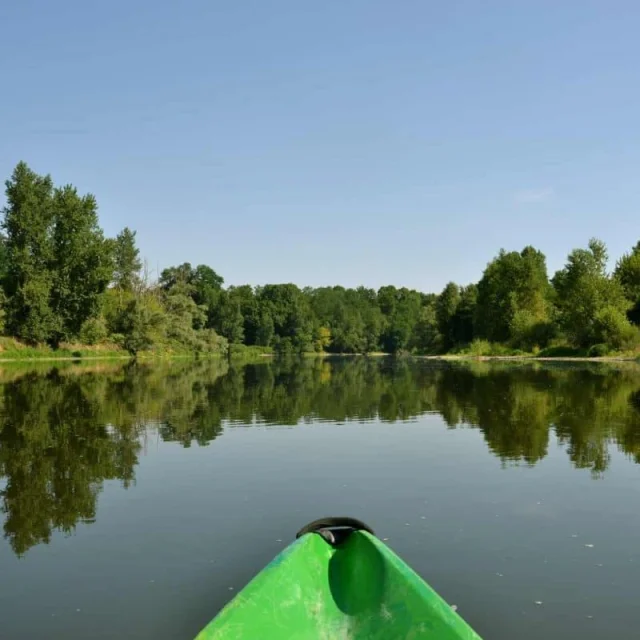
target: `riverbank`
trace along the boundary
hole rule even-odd
[[[126,351],[113,344],[103,344],[94,346],[75,344],[64,344],[55,350],[46,345],[30,346],[12,338],[0,337],[0,361],[7,362],[23,362],[35,360],[42,361],[84,359],[124,359],[132,357]]]
[[[544,355],[529,353],[494,355],[488,354],[484,355],[469,353],[456,353],[427,355],[407,354],[397,357],[404,357],[425,360],[452,361],[511,361],[518,362],[522,361],[537,362],[543,361],[564,362],[636,362],[640,363],[640,353],[635,352],[631,353],[614,353],[603,356],[575,355]],[[393,353],[375,352],[364,355],[353,353],[306,353],[305,356],[329,358],[352,357],[358,356],[374,358],[387,357],[392,357]]]
[[[547,361],[558,362],[640,362],[640,355],[610,355],[597,357],[589,356],[539,356],[531,354],[525,355],[489,355],[481,356],[462,354],[443,354],[441,355],[436,355],[414,356],[421,359],[451,361],[511,361],[518,362],[522,361],[535,362]]]
[[[15,362],[41,362],[87,360],[129,360],[133,358],[132,354],[114,343],[103,343],[96,345],[88,345],[77,343],[62,343],[58,349],[54,349],[47,345],[30,346],[10,337],[0,337],[0,363]],[[230,357],[235,360],[249,360],[273,356],[273,350],[264,347],[237,345],[231,345],[231,353],[209,352],[198,352],[184,349],[174,345],[157,345],[153,350],[139,352],[135,358],[139,360],[154,360],[188,358],[226,358]]]
[[[0,337],[0,363],[45,362],[84,360],[130,360],[134,356],[114,343],[105,343],[97,345],[63,344],[56,350],[46,345],[30,346],[11,338]],[[640,353],[636,352],[612,353],[600,356],[590,356],[587,351],[564,347],[532,353],[518,353],[514,354],[502,353],[486,354],[469,352],[429,355],[421,355],[407,354],[402,357],[430,360],[457,361],[508,361],[601,362],[640,362]],[[231,353],[200,353],[186,350],[170,345],[164,345],[153,350],[138,353],[136,359],[145,361],[169,359],[194,358],[230,358],[236,360],[257,360],[276,356],[272,349],[265,347],[238,345],[231,345]],[[304,352],[305,357],[336,358],[362,356],[355,353]],[[392,354],[381,352],[373,352],[365,355],[370,358],[390,357]]]

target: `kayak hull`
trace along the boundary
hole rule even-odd
[[[354,531],[340,544],[334,546],[321,536],[313,533],[305,534],[284,550],[262,571],[201,631],[196,640],[242,640],[250,638],[268,640],[298,639],[343,640],[349,639],[388,640],[395,638],[441,640],[481,640],[478,636],[451,607],[385,544],[366,531]]]

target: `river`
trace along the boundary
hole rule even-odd
[[[41,368],[6,367],[0,371],[0,520],[0,637],[6,640],[112,638],[189,639],[309,521],[324,515],[351,515],[366,521],[487,640],[637,638],[637,602],[640,586],[640,369],[637,365],[454,363],[413,360],[311,358],[231,366],[221,361],[178,361],[162,364],[78,364]]]

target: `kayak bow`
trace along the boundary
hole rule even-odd
[[[342,639],[482,640],[449,605],[363,523],[352,518],[326,518],[309,524],[298,533],[297,540],[284,550],[264,569],[201,631],[196,640],[229,640]]]

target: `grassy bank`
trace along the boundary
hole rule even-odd
[[[443,354],[439,355],[417,356],[423,359],[454,361],[498,361],[507,362],[532,361],[581,362],[619,362],[623,361],[640,363],[640,355],[611,354],[606,356],[541,356],[529,354],[515,355],[483,355]]]
[[[130,353],[114,343],[103,343],[96,345],[70,344],[62,343],[58,349],[54,349],[47,345],[30,346],[14,339],[6,337],[0,337],[0,362],[18,362],[72,360],[83,359],[83,360],[128,359],[133,358]],[[265,347],[249,347],[242,345],[232,345],[230,354],[210,353],[202,354],[173,345],[158,345],[153,350],[140,352],[136,358],[145,360],[154,359],[203,357],[211,358],[230,357],[234,359],[249,360],[272,355],[272,350]]]
[[[470,344],[453,352],[447,354],[423,356],[427,358],[454,360],[470,359],[493,360],[518,360],[522,359],[545,360],[590,361],[640,361],[640,350],[636,349],[624,351],[609,350],[604,344],[599,344],[586,348],[575,347],[562,343],[549,346],[543,349],[536,349],[532,351],[526,351],[515,349],[503,344],[490,342],[483,340],[475,340]]]
[[[230,344],[228,357],[229,356],[233,359],[252,360],[266,357],[270,357],[274,355],[273,349],[269,347],[259,346],[255,345],[249,346],[241,344]]]
[[[603,345],[583,349],[561,344],[530,352],[514,349],[502,344],[478,340],[451,353],[431,355],[413,355],[406,352],[403,356],[443,360],[538,360],[593,361],[640,361],[640,350],[614,352],[603,349]],[[35,362],[78,360],[126,360],[132,358],[131,354],[114,343],[102,343],[97,345],[63,344],[56,350],[46,345],[30,346],[12,338],[0,337],[0,362]],[[165,344],[156,346],[153,350],[140,352],[136,357],[141,360],[148,360],[182,358],[230,358],[236,361],[253,361],[275,356],[274,350],[268,347],[231,344],[229,353],[199,353],[174,345]],[[349,353],[305,352],[304,357],[339,358],[357,356],[363,354]],[[368,353],[366,357],[387,357],[391,355],[383,352]]]
[[[30,346],[12,338],[0,337],[0,361],[60,360],[87,358],[101,359],[110,358],[129,358],[130,354],[113,344],[103,344],[94,346],[74,344],[63,344],[57,349],[53,349],[47,345]]]

